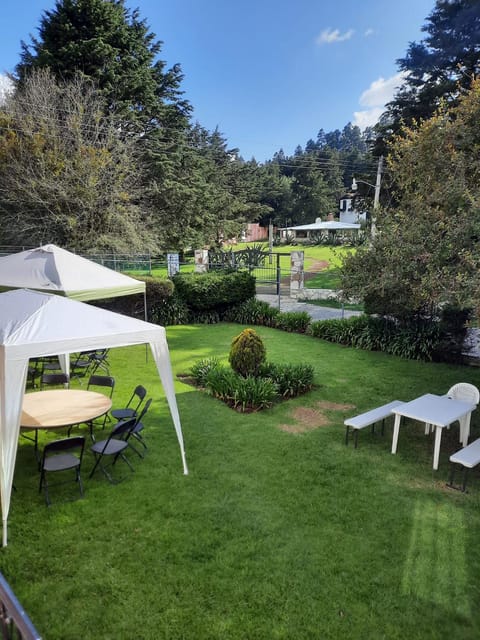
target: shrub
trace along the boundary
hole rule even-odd
[[[173,279],[176,292],[192,312],[203,312],[209,310],[215,310],[219,313],[223,313],[230,307],[255,296],[255,278],[246,272],[232,272],[228,273],[218,272],[201,273],[193,273],[177,274]]]
[[[301,312],[281,312],[276,317],[276,325],[279,329],[290,332],[305,333],[311,323],[311,319],[308,313],[303,311]]]
[[[237,376],[233,398],[233,406],[241,411],[252,410],[258,410],[271,407],[278,395],[277,391],[277,387],[271,379],[249,376],[245,377]]]
[[[228,404],[232,407],[244,412],[248,410],[254,411],[270,407],[278,396],[276,384],[270,379],[258,378],[251,376],[244,377],[239,375],[229,368],[220,365],[210,369],[206,377],[206,387],[208,392],[213,396]]]
[[[147,319],[151,322],[161,325],[186,324],[189,320],[188,307],[176,296],[174,285],[171,280],[151,277],[137,277],[136,279],[146,282]],[[144,305],[144,298],[142,294],[124,296],[103,300],[95,301],[96,306],[133,317],[144,319],[145,314]]]
[[[227,311],[224,317],[226,321],[242,324],[258,325],[270,327],[276,327],[276,319],[281,311],[271,306],[266,302],[253,298],[233,307]]]
[[[208,392],[215,397],[229,404],[233,404],[236,381],[238,377],[232,369],[225,366],[220,365],[210,369],[205,378],[205,386]]]
[[[261,365],[265,361],[266,355],[266,351],[263,342],[258,334],[252,329],[245,329],[233,339],[231,346],[229,357],[230,364],[233,370],[245,377],[249,375],[256,375]]]
[[[196,383],[200,386],[205,386],[208,374],[213,370],[219,367],[219,362],[217,358],[213,357],[203,359],[194,364],[191,368],[191,373]]]
[[[269,378],[276,384],[279,394],[283,397],[295,397],[309,391],[313,386],[314,374],[314,370],[312,366],[303,364],[298,365],[282,364],[277,364],[266,362],[260,369],[259,374],[263,377]]]
[[[313,336],[334,342],[367,350],[377,350],[409,359],[431,360],[436,352],[441,336],[439,323],[429,322],[414,322],[402,325],[392,318],[372,317],[366,315],[340,320],[328,320],[313,322],[309,328],[309,333]]]

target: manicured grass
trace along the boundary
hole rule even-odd
[[[401,430],[397,456],[391,456],[391,425],[383,438],[366,430],[360,434],[358,450],[344,446],[344,418],[394,399],[408,400],[426,392],[443,393],[455,382],[468,381],[480,386],[479,369],[405,361],[394,357],[341,347],[304,336],[258,327],[271,361],[314,364],[317,388],[311,393],[258,414],[239,414],[187,384],[175,382],[190,474],[183,476],[178,446],[151,358],[146,363],[144,346],[110,351],[111,370],[116,379],[115,405],[123,405],[135,383],[143,382],[155,400],[145,425],[149,448],[145,461],[132,456],[135,474],[119,461],[116,474],[126,476],[122,484],[110,485],[101,474],[86,480],[93,461],[87,454],[84,472],[86,495],[84,500],[44,506],[30,442],[21,439],[9,523],[9,546],[2,550],[2,571],[44,637],[68,639],[128,638],[200,640],[341,639],[345,638],[478,639],[480,631],[479,589],[480,581],[480,484],[478,472],[473,472],[468,495],[446,489],[449,455],[458,448],[458,426],[443,433],[439,472],[432,471],[433,441],[417,423],[407,423]],[[227,357],[231,340],[243,327],[233,324],[169,327],[168,336],[174,372],[183,373],[202,356]],[[322,426],[298,433],[282,430],[283,424],[298,432],[302,419]],[[480,435],[479,415],[473,414],[473,438]]]

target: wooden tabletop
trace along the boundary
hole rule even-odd
[[[111,399],[100,393],[90,391],[78,390],[58,389],[25,394],[21,419],[21,428],[38,429],[58,428],[90,421],[103,415],[109,411],[112,405]]]

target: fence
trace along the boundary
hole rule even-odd
[[[290,253],[270,253],[257,247],[251,247],[240,251],[223,251],[217,250],[208,252],[208,268],[212,270],[233,269],[247,270],[255,276],[257,293],[281,296],[288,296],[290,292]],[[92,254],[76,254],[113,270],[139,276],[151,275],[165,277],[169,276],[168,255],[153,255],[147,252],[140,254],[102,253]],[[35,248],[26,246],[0,246],[0,256],[4,256]],[[195,267],[193,256],[177,263],[179,271],[182,273],[194,271]]]
[[[41,637],[2,574],[0,572],[0,627],[2,640],[40,640]]]

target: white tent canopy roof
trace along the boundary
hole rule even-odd
[[[108,298],[145,292],[145,283],[98,264],[94,262],[51,244],[0,258],[0,289],[26,288],[60,294],[81,301]]]
[[[165,393],[180,447],[184,473],[188,474],[182,432],[175,396],[173,379],[165,331],[163,327],[108,311],[67,298],[35,291],[21,289],[0,294],[0,486],[3,528],[3,545],[7,543],[7,521],[20,426],[21,415],[29,358],[48,355],[64,354],[76,351],[149,343]]]
[[[345,223],[334,221],[325,221],[323,222],[317,222],[309,224],[289,227],[285,227],[284,230],[301,231],[311,231],[334,230],[351,230],[360,229],[361,225],[354,223]]]

